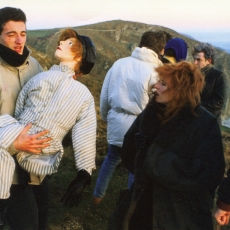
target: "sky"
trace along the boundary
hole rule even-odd
[[[99,22],[119,19],[123,20],[141,22],[148,24],[164,26],[174,30],[180,33],[184,33],[198,39],[221,40],[228,43],[230,48],[230,0],[86,0],[82,1],[78,0],[20,0],[0,0],[0,8],[8,6],[21,8],[27,16],[27,29],[49,29],[53,28],[77,26],[91,24]],[[207,37],[203,35],[207,33]]]

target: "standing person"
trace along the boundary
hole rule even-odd
[[[213,47],[209,44],[207,43],[201,43],[194,46],[193,53],[194,62],[201,70],[205,77],[205,85],[203,90],[201,94],[201,105],[207,109],[209,111],[215,116],[217,117],[220,125],[221,125],[221,116],[220,118],[222,108],[223,108],[225,97],[226,92],[226,88],[224,76],[222,72],[214,68],[213,66],[215,59],[215,51]]]
[[[18,94],[24,85],[30,78],[43,70],[37,61],[31,57],[31,51],[25,46],[26,38],[26,16],[21,9],[10,7],[5,7],[0,9],[0,84],[1,92],[0,99],[1,103],[0,108],[0,114],[7,114],[14,115],[15,105]],[[24,229],[45,229],[47,222],[48,198],[48,183],[46,177],[40,186],[27,186],[27,173],[17,165],[14,173],[9,200],[7,196],[1,197],[0,202],[0,225],[2,229],[4,225],[4,210],[7,205],[7,219],[11,229],[17,230]],[[49,131],[45,131],[32,135],[27,134],[27,132],[31,126],[31,123],[25,127],[11,146],[9,147],[11,152],[16,152],[17,150],[38,153],[43,148],[50,145],[46,142],[51,140],[50,138],[40,139],[40,137]],[[5,162],[0,159],[0,168],[1,174],[7,176],[5,173]]]
[[[139,115],[125,135],[124,142],[122,148],[122,160],[128,170],[134,173],[134,185],[127,195],[125,200],[129,201],[129,205],[123,201],[126,206],[118,206],[111,219],[109,229],[113,230],[118,229],[127,229],[131,230],[138,229],[148,230],[153,229],[176,230],[194,229],[205,230],[213,230],[211,210],[213,202],[215,191],[221,180],[224,174],[225,166],[220,128],[216,118],[204,108],[199,105],[200,99],[200,93],[204,84],[204,78],[197,67],[192,63],[183,61],[175,64],[169,64],[156,68],[156,71],[159,75],[160,81],[153,86],[156,90],[154,96],[143,112]]]
[[[1,147],[0,151],[6,163],[11,160],[10,152],[7,151],[8,147],[18,135],[27,123],[32,123],[32,126],[28,132],[34,134],[44,130],[50,130],[46,137],[53,137],[48,147],[42,149],[40,154],[33,154],[29,152],[21,151],[17,152],[16,159],[21,167],[30,173],[30,185],[37,185],[41,184],[45,176],[57,172],[58,167],[64,153],[62,141],[67,132],[72,128],[72,135],[75,159],[78,171],[77,176],[68,188],[63,200],[64,204],[71,206],[79,202],[84,188],[90,181],[92,171],[95,167],[96,139],[96,116],[93,96],[85,86],[79,82],[75,81],[77,76],[90,72],[95,62],[95,48],[89,37],[78,35],[76,31],[72,29],[66,29],[61,32],[59,39],[59,45],[55,53],[56,59],[60,61],[60,65],[54,65],[49,71],[43,72],[38,74],[28,81],[19,94],[16,105],[15,114],[15,118],[7,114],[0,116],[0,131],[2,135],[0,138]],[[84,65],[86,62],[85,58],[86,56],[88,67]],[[8,173],[7,179],[10,179],[10,173]],[[7,189],[0,189],[6,193]],[[5,177],[0,180],[4,182]],[[10,159],[7,161],[6,156]]]
[[[100,111],[102,118],[107,124],[107,139],[109,144],[107,156],[105,158],[101,167],[94,191],[94,203],[96,204],[100,203],[105,194],[110,179],[116,167],[120,161],[120,154],[124,135],[133,122],[145,107],[149,101],[150,91],[150,86],[158,81],[157,74],[154,69],[155,68],[162,65],[162,62],[158,58],[163,54],[166,41],[167,34],[163,31],[147,31],[142,35],[139,47],[135,48],[130,57],[122,58],[115,62],[106,75],[102,88],[100,99]],[[129,176],[129,188],[133,181],[131,173]]]
[[[162,58],[162,62],[165,63],[176,63],[181,61],[186,60],[187,54],[187,45],[185,41],[183,39],[179,38],[174,38],[170,40],[169,40],[164,48],[164,54]]]

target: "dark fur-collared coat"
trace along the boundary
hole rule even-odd
[[[120,203],[115,210],[110,221],[110,229],[135,229],[148,230],[152,229],[173,230],[209,230],[213,229],[211,211],[213,204],[214,193],[224,174],[225,167],[221,135],[220,129],[216,118],[204,108],[199,106],[195,109],[196,115],[194,115],[188,107],[184,107],[179,113],[162,127],[157,115],[158,111],[157,103],[148,106],[137,118],[126,134],[124,140],[122,151],[122,159],[127,169],[135,174],[135,179],[133,188],[126,195],[126,205]],[[131,198],[127,198],[129,193]]]

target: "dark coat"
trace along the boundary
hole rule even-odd
[[[217,119],[201,106],[196,107],[196,116],[192,114],[188,108],[183,108],[180,113],[162,127],[156,114],[157,110],[156,105],[149,105],[137,118],[126,134],[124,139],[122,155],[122,159],[127,169],[135,173],[134,192],[134,201],[138,202],[133,216],[130,221],[129,229],[145,229],[184,230],[191,229],[196,230],[200,229],[213,230],[211,211],[215,190],[223,177],[225,168],[221,134]],[[139,141],[142,146],[143,142],[134,137],[136,133],[140,133],[146,136],[143,148],[137,152],[135,146]]]
[[[212,67],[208,66],[201,70],[205,77],[205,85],[203,90],[201,94],[201,105],[204,107],[215,116],[219,119],[220,119],[221,110],[222,110],[224,104],[226,91],[226,86],[224,76],[222,72]]]

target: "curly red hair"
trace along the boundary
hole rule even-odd
[[[189,106],[194,114],[195,114],[194,110],[196,106],[200,103],[200,94],[203,88],[204,84],[204,77],[200,71],[193,62],[191,63],[184,61],[174,64],[166,64],[155,69],[158,74],[159,74],[159,78],[166,80],[169,84],[169,94],[171,99],[169,104],[166,107],[164,113],[164,120],[165,122],[169,120],[177,114],[181,108],[185,106]]]

